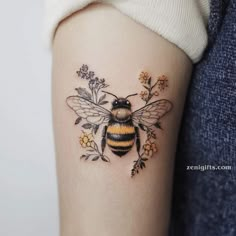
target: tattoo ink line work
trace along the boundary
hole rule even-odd
[[[168,88],[168,79],[164,74],[155,80],[146,72],[141,72],[139,79],[144,89],[139,93],[140,98],[146,103],[143,107],[133,112],[131,103],[128,98],[139,94],[131,94],[124,98],[103,90],[108,87],[104,78],[100,79],[96,77],[94,72],[89,70],[88,65],[83,65],[77,73],[79,79],[85,79],[88,83],[88,89],[80,87],[76,88],[77,95],[67,97],[66,102],[69,107],[78,115],[74,125],[77,125],[84,120],[86,122],[81,126],[83,129],[80,138],[80,145],[88,151],[80,157],[82,159],[96,161],[100,159],[106,162],[110,162],[110,159],[104,154],[106,145],[116,155],[120,157],[124,156],[132,149],[135,143],[138,158],[134,162],[131,172],[131,177],[135,176],[142,169],[146,166],[145,162],[151,158],[158,150],[156,142],[157,138],[155,129],[161,129],[160,120],[165,115],[170,112],[173,106],[169,100],[163,99],[152,101],[154,97],[158,97],[160,93]],[[99,145],[93,140],[101,124],[103,126],[101,147],[99,150]],[[103,107],[108,102],[106,99],[107,95],[114,97],[110,111]],[[140,130],[146,134],[145,144],[141,145],[140,136]]]

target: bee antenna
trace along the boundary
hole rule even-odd
[[[125,98],[127,99],[129,97],[139,95],[136,93],[134,94],[129,95]]]
[[[109,92],[105,91],[102,90],[102,92],[113,96],[117,99],[119,98],[115,95]]]

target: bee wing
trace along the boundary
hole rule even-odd
[[[145,106],[134,112],[133,113],[132,118],[135,125],[137,126],[140,124],[149,127],[156,124],[160,118],[167,114],[172,108],[173,106],[171,102],[165,99],[161,99],[161,100],[156,101],[149,104]]]
[[[103,123],[107,123],[109,121],[110,115],[110,111],[96,104],[95,103],[84,98],[79,96],[69,96],[66,100],[68,106],[80,117],[85,119],[90,123],[94,124],[99,125]]]

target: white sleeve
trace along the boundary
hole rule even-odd
[[[194,63],[199,61],[207,44],[207,30],[206,30],[209,14],[209,0],[102,0],[101,2],[110,4],[119,10],[124,14],[155,32],[174,44],[184,51],[191,59]],[[61,20],[86,6],[87,5],[93,2],[99,2],[94,0],[45,0],[44,34],[44,38],[48,46],[50,46],[57,26]]]

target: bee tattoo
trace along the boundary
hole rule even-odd
[[[103,90],[109,86],[105,83],[105,79],[100,79],[95,76],[94,72],[89,70],[87,65],[83,65],[77,73],[80,78],[88,81],[89,90],[85,88],[76,88],[77,94],[66,98],[67,105],[76,113],[77,117],[75,124],[78,124],[82,121],[87,122],[81,126],[84,130],[90,130],[90,134],[82,130],[82,134],[80,138],[80,143],[82,147],[86,149],[88,153],[82,155],[81,159],[96,161],[100,159],[106,162],[110,162],[110,158],[104,154],[107,146],[116,156],[121,157],[125,156],[136,145],[137,158],[134,162],[131,172],[132,177],[145,167],[145,163],[158,149],[155,142],[157,138],[155,129],[161,129],[160,120],[165,115],[170,112],[173,106],[169,100],[165,99],[161,99],[154,101],[150,101],[156,97],[168,87],[168,79],[164,75],[157,78],[156,82],[153,85],[153,78],[146,72],[142,72],[139,77],[140,82],[145,90],[139,94],[145,105],[136,111],[132,111],[132,105],[129,98],[138,95],[138,93],[128,95],[125,97],[120,97],[110,92]],[[94,138],[100,126],[102,126],[101,144],[99,145],[95,142]],[[103,106],[109,102],[105,100],[107,95],[114,97],[110,110]],[[140,129],[147,134],[145,143],[141,146],[140,135]]]

